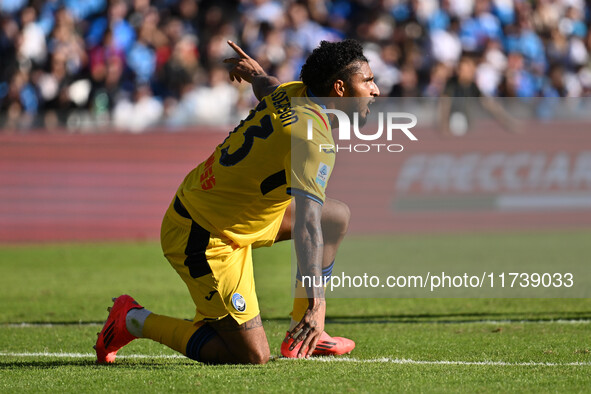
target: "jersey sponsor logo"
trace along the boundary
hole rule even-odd
[[[327,164],[320,162],[316,178],[316,183],[323,187],[326,187],[326,183],[330,172],[330,168]]]
[[[213,297],[216,292],[217,294],[217,290],[212,290],[214,291],[210,291],[209,295],[204,297],[207,301],[211,301],[211,300]]]
[[[246,309],[246,303],[244,298],[241,294],[237,293],[233,293],[231,301],[233,306],[238,312],[244,312]]]
[[[215,159],[213,153],[205,163],[203,171],[200,176],[200,180],[201,186],[203,190],[208,190],[214,187],[216,182],[215,177],[213,173],[213,166]]]

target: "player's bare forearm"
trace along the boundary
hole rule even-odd
[[[324,329],[325,310],[324,287],[322,281],[322,269],[323,239],[321,225],[322,205],[308,198],[301,196],[296,196],[296,217],[294,227],[294,241],[298,263],[302,277],[302,283],[306,289],[309,298],[309,306],[302,319],[290,333],[294,341],[291,346],[292,351],[301,341],[301,347],[298,353],[298,357],[310,357]]]
[[[255,95],[259,101],[266,96],[272,93],[280,84],[279,80],[276,77],[267,75],[258,75],[252,78],[252,85],[253,91]]]
[[[243,80],[252,84],[253,91],[258,100],[262,100],[262,98],[273,92],[276,87],[280,84],[279,80],[275,77],[267,75],[267,74],[257,61],[248,56],[238,45],[231,41],[227,42],[239,56],[239,58],[232,58],[224,59],[224,63],[233,65],[232,69],[229,72],[230,80],[240,82]]]
[[[300,196],[296,196],[296,215],[294,227],[294,240],[298,263],[302,277],[310,278],[310,281],[306,281],[306,284],[311,283],[306,287],[307,293],[309,298],[324,298],[324,288],[321,284],[322,278],[322,268],[323,238],[321,224],[322,206],[318,203],[306,197]]]

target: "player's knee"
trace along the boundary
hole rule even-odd
[[[270,357],[270,351],[267,341],[256,343],[257,344],[251,342],[251,344],[242,348],[239,352],[234,353],[236,357],[235,361],[240,364],[265,364],[269,361]]]
[[[330,200],[326,208],[326,212],[323,212],[322,224],[323,234],[325,237],[325,242],[329,243],[338,243],[345,235],[348,229],[351,215],[351,212],[348,206],[344,203],[337,200]]]
[[[333,220],[335,230],[339,235],[343,236],[347,232],[351,216],[351,211],[348,205],[344,203],[339,201],[335,201],[335,214]]]
[[[243,364],[265,364],[269,361],[270,357],[270,352],[267,346],[266,350],[265,348],[256,349],[252,349],[242,354],[237,361],[238,363]]]
[[[343,220],[343,225],[345,233],[348,228],[351,216],[351,211],[348,205],[344,203],[341,203],[341,207]]]
[[[268,349],[266,351],[261,349],[250,353],[248,361],[249,364],[267,364],[270,358],[270,353]]]

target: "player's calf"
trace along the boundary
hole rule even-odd
[[[242,324],[238,324],[230,314],[223,319],[213,322],[208,323],[216,330],[219,340],[213,340],[203,346],[201,353],[201,357],[203,361],[213,363],[259,364],[266,364],[270,358],[270,351],[265,333],[262,324],[260,314],[252,319]]]

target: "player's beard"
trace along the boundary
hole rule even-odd
[[[364,110],[363,111],[359,111],[358,124],[359,129],[363,128],[367,122],[368,120],[368,112]]]
[[[371,98],[355,98],[353,101],[354,112],[358,113],[358,122],[357,120],[358,128],[360,129],[365,126],[368,120],[369,110],[368,105]]]

